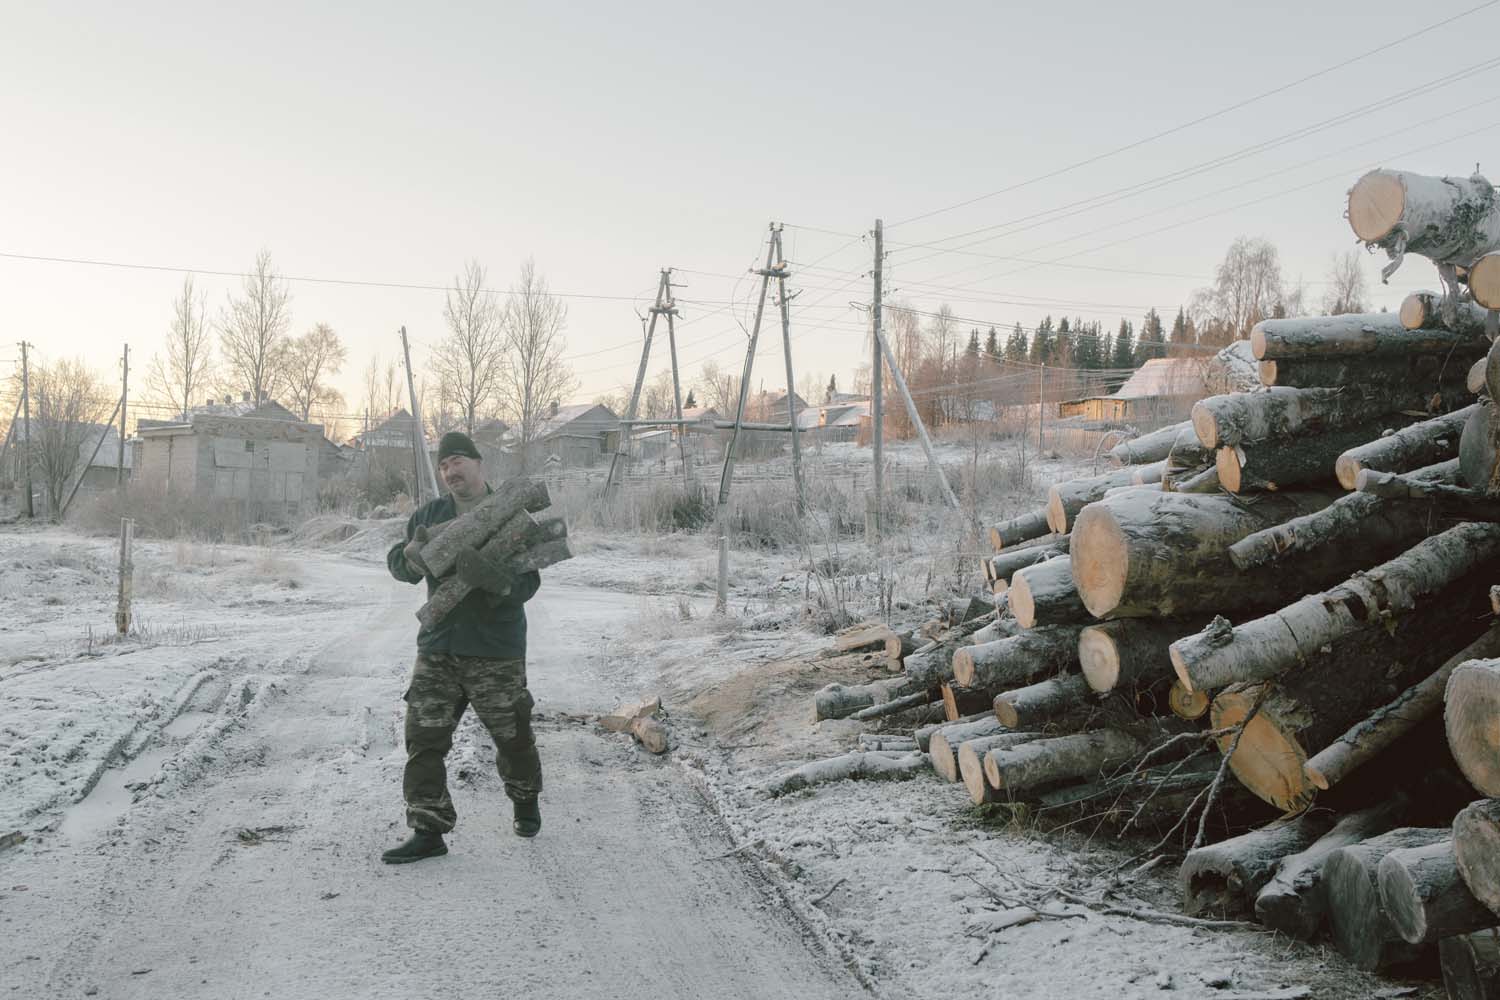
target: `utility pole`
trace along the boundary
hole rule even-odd
[[[778,295],[782,328],[787,388],[787,407],[791,445],[791,454],[798,518],[805,516],[805,493],[802,476],[800,444],[795,406],[795,384],[789,328],[789,301],[786,286],[786,279],[789,273],[786,267],[782,244],[781,227],[773,229],[773,241],[776,260],[776,271],[774,275],[778,283]]]
[[[117,458],[117,488],[123,488],[125,484],[125,468],[124,464],[126,429],[126,414],[128,395],[129,347],[127,342],[124,346],[122,358],[122,389],[119,408],[120,423],[119,430],[119,444]]]
[[[883,537],[882,519],[883,437],[883,369],[881,349],[883,293],[883,220],[876,219],[874,233],[874,257],[872,313],[873,329],[871,371],[871,398],[873,465],[872,488],[871,492],[873,509],[872,527],[878,556]]]
[[[28,344],[24,339],[21,343],[23,382],[23,408],[24,416],[23,429],[24,437],[23,442],[24,486],[26,497],[26,516],[30,519],[34,519],[32,476],[31,434],[29,399],[29,377]]]
[[[1044,448],[1045,397],[1045,364],[1043,363],[1039,370],[1039,420],[1038,425],[1039,457]]]
[[[416,467],[416,487],[420,498],[424,488],[431,493],[430,499],[435,499],[439,495],[435,475],[430,458],[427,454],[424,444],[423,421],[419,400],[415,391],[414,375],[411,363],[406,328],[402,325],[400,332],[406,369],[413,422],[412,440]]]
[[[685,446],[686,432],[686,425],[681,422],[684,421],[677,352],[675,338],[675,318],[678,314],[670,289],[674,287],[670,282],[671,268],[663,269],[663,279],[666,284],[668,297],[666,316],[673,381],[674,401],[674,417],[678,422],[676,431],[679,447],[680,460],[683,470],[685,486],[690,487],[693,479],[688,463]]]
[[[643,348],[634,385],[625,418],[621,423],[616,452],[612,459],[605,488],[606,494],[618,484],[623,472],[623,466],[628,460],[629,437],[639,415],[639,404],[649,360],[651,346],[658,318],[662,315],[668,315],[669,329],[672,330],[671,319],[677,312],[671,300],[670,268],[661,270],[655,302],[650,311],[650,319],[645,329]],[[673,361],[674,389],[677,384],[677,373],[675,355],[675,336],[673,336]],[[676,411],[677,420],[681,420],[680,396]]]

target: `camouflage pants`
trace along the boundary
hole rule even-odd
[[[525,659],[497,659],[419,653],[405,698],[408,705],[404,730],[407,758],[403,780],[408,825],[414,829],[448,833],[456,823],[456,812],[446,785],[445,758],[452,746],[454,732],[466,708],[470,705],[495,742],[498,769],[510,799],[532,798],[542,790],[541,768],[531,725],[532,698],[526,687]]]

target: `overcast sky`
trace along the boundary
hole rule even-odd
[[[768,221],[782,221],[798,297],[791,316],[797,368],[847,382],[866,352],[855,301],[868,300],[873,219],[888,223],[891,296],[930,310],[947,301],[974,326],[1032,324],[1049,312],[1105,321],[1177,310],[1240,234],[1274,242],[1289,280],[1303,279],[1316,303],[1332,255],[1355,245],[1343,215],[1345,190],[1364,170],[1381,165],[1438,174],[1499,173],[1500,61],[1464,41],[1500,32],[1500,5],[1491,3],[1439,29],[1401,41],[1476,4],[1446,7],[1370,0],[1253,3],[1172,2],[1141,4],[854,3],[772,7],[718,4],[364,4],[319,12],[302,5],[10,4],[0,42],[0,253],[232,272],[245,271],[263,247],[286,276],[441,287],[473,256],[503,289],[528,258],[569,301],[568,347],[586,399],[632,380],[639,353],[639,320],[662,266],[682,269],[680,351],[690,384],[705,358],[739,367],[755,285],[743,273],[763,252]],[[0,257],[0,362],[14,361],[22,336],[45,357],[82,355],[113,379],[123,342],[140,368],[161,348],[181,273]],[[441,291],[293,281],[294,333],[326,321],[342,335],[352,355],[338,383],[356,409],[360,374],[372,356],[392,357],[404,323],[422,360],[443,332]],[[1415,257],[1382,289],[1377,257],[1365,258],[1377,308],[1437,282],[1431,264]],[[1058,171],[1331,68],[1282,92],[1072,170]],[[784,383],[779,340],[764,337],[754,382]],[[237,279],[200,276],[216,310]],[[1360,53],[1401,40],[1387,51],[1336,69]]]

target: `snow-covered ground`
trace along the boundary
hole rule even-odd
[[[28,841],[0,851],[0,979],[23,995],[136,997],[488,995],[1014,997],[1374,997],[1396,985],[1350,971],[1337,957],[1253,930],[1213,930],[1091,912],[1051,890],[1096,897],[1107,885],[1138,909],[1178,912],[1169,865],[1114,883],[1109,871],[1140,847],[999,826],[974,812],[962,790],[928,775],[898,783],[845,782],[770,800],[756,790],[783,767],[852,748],[860,725],[811,721],[811,692],[831,681],[862,679],[846,661],[819,658],[829,639],[808,626],[820,583],[804,565],[829,550],[734,552],[730,615],[713,615],[714,554],[705,535],[575,534],[576,558],[544,572],[544,588],[530,606],[530,674],[546,780],[543,835],[532,843],[514,839],[486,737],[467,719],[449,763],[461,820],[449,858],[397,870],[379,865],[377,852],[401,838],[399,698],[409,669],[417,592],[387,577],[381,557],[401,522],[337,523],[330,518],[275,549],[138,541],[135,595],[139,635],[113,642],[115,543],[54,529],[0,532],[0,744],[0,834],[20,830]],[[587,722],[619,701],[660,693],[668,709],[675,749],[659,759]],[[857,615],[873,604],[872,555],[856,544],[837,553],[855,572],[838,596]],[[943,594],[945,581],[905,572],[897,612],[919,622],[923,597]],[[908,562],[944,544],[912,533],[900,545]],[[1050,918],[1006,927],[1021,904],[1047,910]]]

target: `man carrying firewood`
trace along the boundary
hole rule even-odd
[[[536,836],[541,826],[538,797],[542,789],[541,769],[531,724],[533,701],[525,683],[526,621],[523,604],[540,588],[540,575],[535,569],[518,575],[492,562],[476,549],[467,548],[457,557],[456,574],[472,589],[447,616],[418,630],[418,655],[406,694],[407,710],[404,733],[407,755],[403,784],[407,823],[414,831],[409,839],[381,855],[385,864],[407,863],[448,853],[442,836],[454,827],[457,815],[446,785],[445,758],[451,748],[453,734],[467,706],[471,706],[495,742],[498,769],[514,809],[513,830],[522,837]],[[395,579],[414,584],[426,579],[430,597],[438,585],[419,556],[430,529],[472,510],[492,491],[484,479],[480,453],[466,434],[452,431],[440,439],[438,471],[450,492],[420,507],[408,520],[405,539],[388,552],[388,568]]]

